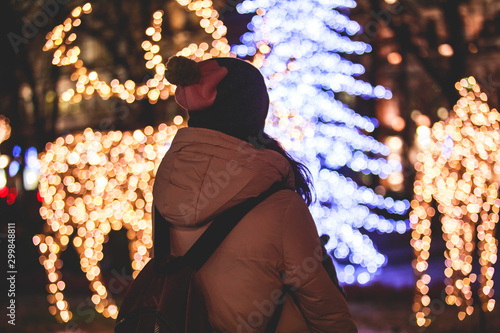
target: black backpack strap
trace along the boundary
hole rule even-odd
[[[196,270],[200,269],[226,237],[245,215],[256,206],[274,193],[287,188],[282,182],[274,184],[268,189],[256,197],[249,198],[243,202],[228,209],[216,217],[212,223],[206,230],[183,256],[174,258],[165,265],[158,269],[167,273],[176,271],[183,266],[188,265]],[[155,207],[155,233],[160,231],[162,236],[168,240],[159,244],[154,244],[155,248],[155,255],[163,256],[170,253],[170,241],[168,227],[168,223],[161,215]],[[154,262],[160,264],[161,259]]]
[[[160,268],[160,264],[165,260],[163,260],[170,252],[170,237],[169,224],[165,218],[161,214],[156,206],[153,200],[154,218],[155,222],[153,228],[154,228],[153,232],[154,234],[153,241],[154,255],[155,259],[154,263],[155,271],[159,272]],[[161,237],[161,241],[157,240]]]

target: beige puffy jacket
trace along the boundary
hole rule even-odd
[[[304,200],[292,190],[283,190],[272,195],[256,207],[241,220],[200,270],[198,275],[208,308],[210,322],[217,332],[263,332],[274,310],[283,286],[283,279],[294,290],[292,295],[288,295],[284,304],[277,331],[281,333],[326,332],[357,332],[346,302],[321,265],[321,249],[316,227]],[[153,192],[154,201],[159,211],[172,225],[170,229],[172,255],[183,255],[208,226],[216,215],[248,198],[259,194],[279,180],[293,187],[293,172],[287,160],[277,152],[266,149],[257,149],[251,144],[220,132],[201,128],[182,128],[177,133],[157,172]],[[154,235],[155,242],[161,241],[161,235]]]

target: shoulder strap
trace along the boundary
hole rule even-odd
[[[174,272],[180,268],[187,265],[196,270],[200,269],[226,237],[245,215],[256,206],[274,193],[287,188],[283,183],[276,183],[258,196],[250,198],[241,203],[230,208],[217,216],[212,223],[185,254],[184,256],[174,258],[165,265],[161,267],[157,266],[158,269],[167,273]],[[167,241],[155,245],[155,256],[164,257],[170,253],[170,245],[168,227],[168,223],[158,211],[155,206],[155,233],[160,231]],[[155,260],[155,264],[159,265],[162,260]],[[158,235],[156,234],[156,240]]]

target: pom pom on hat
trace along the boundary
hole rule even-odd
[[[196,84],[200,81],[201,75],[199,66],[197,62],[188,58],[180,56],[174,56],[169,59],[167,66],[167,70],[165,74],[166,79],[171,83],[178,86],[188,86]]]
[[[226,76],[228,72],[227,68],[219,66],[217,62],[213,60],[208,60],[197,63],[193,60],[183,57],[175,56],[170,58],[167,64],[167,70],[165,76],[169,82],[177,86],[175,93],[175,98],[178,104],[188,111],[199,110],[209,107],[214,103],[217,95],[217,86]]]

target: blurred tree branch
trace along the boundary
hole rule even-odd
[[[388,26],[394,33],[394,39],[401,49],[403,53],[412,54],[426,72],[435,82],[439,86],[450,106],[460,97],[454,87],[454,83],[458,81],[463,77],[465,68],[465,62],[468,52],[465,46],[463,22],[458,9],[463,0],[442,0],[437,3],[443,12],[443,17],[446,17],[447,30],[449,33],[449,43],[454,51],[448,62],[448,69],[441,66],[434,59],[422,55],[422,45],[417,44],[416,40],[424,38],[423,32],[417,29],[417,34],[411,32],[416,30],[415,27],[420,28],[419,22],[423,21],[420,15],[420,5],[411,0],[399,0],[403,11],[399,15],[398,19],[392,19],[388,21]],[[383,9],[380,4],[381,0],[370,0],[372,8],[375,12],[379,12]],[[445,60],[445,57],[441,56],[441,61]],[[426,49],[425,54],[430,53]]]

